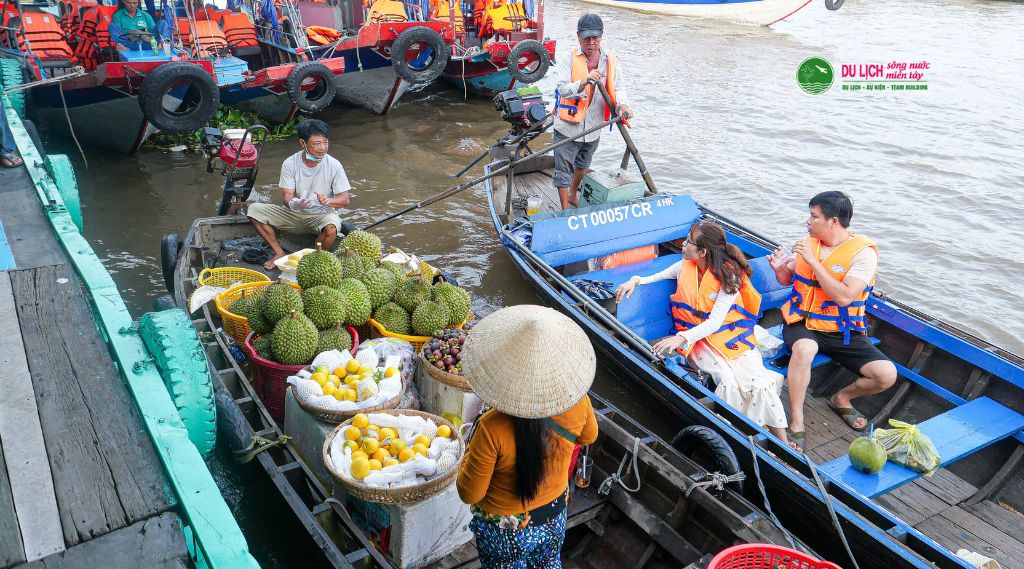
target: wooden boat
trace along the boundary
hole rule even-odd
[[[700,567],[717,551],[744,542],[790,544],[789,539],[767,516],[729,486],[718,489],[700,483],[714,479],[703,466],[686,457],[626,415],[592,394],[599,421],[600,438],[588,451],[595,464],[588,489],[573,489],[568,524],[570,528],[563,554],[569,567],[620,567],[644,559],[637,567]],[[391,561],[374,548],[366,534],[332,496],[329,481],[318,478],[310,464],[289,444],[270,444],[253,459],[270,479],[311,539],[308,545],[321,552],[324,562],[333,567],[371,566],[392,567]],[[206,352],[215,376],[220,434],[234,450],[251,451],[255,445],[282,440],[283,427],[273,420],[246,377],[246,366],[239,364],[231,352],[237,348],[223,331],[218,318],[207,304],[193,321],[201,337],[206,338]],[[237,250],[230,250],[228,245],[256,235],[245,217],[221,217],[196,220],[184,240],[173,269],[173,298],[182,307],[196,287],[196,278],[201,269],[213,266],[251,266],[237,260]],[[471,542],[432,562],[431,568],[473,567],[477,556]],[[615,473],[621,474],[625,484],[640,489],[633,493],[612,482],[607,496],[597,492],[603,482]],[[798,536],[793,536],[795,547],[815,555]]]
[[[739,24],[767,26],[786,19],[808,5],[812,0],[656,0],[652,1],[642,0],[584,0],[590,3],[629,9],[643,12],[721,21]]]
[[[651,275],[682,259],[681,251],[670,243],[687,235],[692,222],[712,220],[725,226],[730,240],[748,256],[755,273],[752,281],[763,295],[761,325],[779,337],[782,323],[779,307],[791,296],[791,288],[778,286],[765,257],[777,244],[698,203],[690,195],[657,195],[653,180],[631,201],[604,203],[562,213],[552,181],[553,159],[540,151],[517,161],[507,174],[489,179],[487,194],[495,230],[514,263],[544,302],[564,312],[585,328],[607,361],[681,422],[710,426],[728,440],[748,474],[757,466],[772,503],[788,505],[776,511],[787,528],[800,534],[831,525],[829,513],[815,484],[814,471],[822,478],[861,567],[963,566],[952,552],[960,548],[978,550],[1006,565],[1018,564],[1024,549],[1024,497],[1021,480],[1024,368],[1024,359],[906,305],[875,289],[868,302],[869,337],[896,363],[900,378],[895,386],[884,393],[856,400],[859,409],[879,428],[891,417],[917,424],[936,444],[944,466],[931,479],[890,462],[879,475],[864,475],[852,470],[845,452],[856,435],[826,407],[825,398],[855,378],[824,356],[814,358],[812,386],[817,390],[807,397],[807,456],[800,455],[716,397],[705,378],[679,356],[663,359],[652,352],[650,342],[675,332],[667,303],[676,282],[664,281],[638,287],[631,298],[617,305],[612,301],[596,302],[574,284],[582,279],[605,282],[613,289],[633,275]],[[606,270],[591,270],[588,260],[650,243],[658,246],[656,259]],[[835,534],[821,532],[809,544],[822,551],[839,551]],[[527,196],[541,197],[544,210],[525,219],[522,201]],[[509,148],[494,148],[489,173],[508,165]],[[785,374],[788,352],[765,358],[766,365]]]

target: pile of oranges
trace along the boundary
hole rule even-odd
[[[362,480],[372,471],[379,470],[406,462],[418,454],[426,457],[433,440],[425,435],[418,435],[411,444],[399,437],[395,429],[370,424],[368,416],[364,413],[359,413],[353,417],[351,425],[342,431],[345,441],[343,447],[352,449],[352,458],[351,474],[355,479]],[[440,425],[437,430],[436,438],[450,439],[452,434],[449,425]]]
[[[344,366],[339,366],[332,371],[325,366],[316,367],[310,379],[319,384],[324,395],[332,396],[339,401],[362,401],[368,399],[376,394],[377,390],[367,383],[360,384],[364,379],[373,378],[374,384],[384,378],[390,378],[400,373],[398,369],[393,367],[382,370],[368,367],[360,364],[358,360],[352,359]]]

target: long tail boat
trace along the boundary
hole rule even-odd
[[[737,24],[767,26],[785,20],[810,4],[812,0],[663,0],[656,1],[635,0],[582,0],[590,3],[634,10],[649,13],[722,21]],[[826,6],[831,10],[837,10],[845,0],[826,0]]]

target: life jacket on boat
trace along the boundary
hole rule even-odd
[[[205,20],[196,20],[195,29],[191,28],[189,20],[181,16],[177,20],[178,30],[183,46],[194,53],[196,57],[201,58],[214,55],[223,50],[227,49],[229,44],[225,35],[215,21]]]
[[[409,20],[405,10],[405,4],[400,0],[374,0],[371,5],[366,20],[367,23],[374,24],[385,22],[404,22]]]
[[[844,344],[849,344],[851,331],[866,333],[866,303],[874,284],[874,276],[861,294],[849,306],[841,307],[831,300],[815,278],[813,270],[802,257],[797,256],[794,276],[792,297],[782,306],[782,315],[787,324],[794,324],[803,320],[808,329],[829,332],[843,332]],[[821,262],[835,279],[842,281],[850,267],[854,256],[864,248],[871,247],[877,252],[877,247],[872,240],[864,236],[853,234],[851,238],[837,247]],[[808,237],[806,243],[819,256],[822,246],[819,240]]]
[[[436,20],[447,22],[451,21],[452,17],[450,15],[451,6],[454,2],[454,28],[457,33],[461,33],[465,31],[465,20],[460,0],[431,0],[431,7],[430,18]]]
[[[49,61],[65,59],[70,62],[74,60],[74,54],[66,40],[65,33],[56,16],[48,13],[32,11],[24,11],[21,29],[17,32],[18,42],[17,49],[23,52],[30,51],[44,61]]]
[[[519,31],[527,27],[528,19],[523,9],[523,5],[516,2],[502,2],[493,3],[486,8],[482,20],[483,35],[489,35],[495,33]]]
[[[753,286],[747,276],[743,275],[739,293],[720,329],[703,339],[727,359],[732,359],[755,347],[754,327],[760,316],[761,295]],[[684,331],[702,323],[708,318],[721,289],[721,284],[711,271],[707,270],[698,283],[698,269],[695,261],[683,260],[677,283],[677,292],[670,297],[671,314],[677,330]],[[688,345],[682,355],[689,355],[693,345]]]
[[[256,30],[254,25],[245,13],[228,11],[220,14],[219,23],[222,29],[228,44],[234,47],[255,47],[259,45]]]
[[[583,92],[568,94],[571,96],[560,96],[556,89],[556,100],[555,111],[560,119],[566,122],[579,124],[584,120],[587,108],[595,95],[601,96],[594,85],[588,85]],[[614,84],[617,72],[617,58],[613,52],[607,52],[607,70],[605,80],[605,85],[612,103],[612,107],[605,106],[604,120],[608,120],[611,115],[611,109],[617,106]],[[571,82],[585,80],[589,72],[586,55],[576,48],[572,51]],[[628,120],[622,123],[629,127]]]
[[[112,22],[113,14],[118,10],[117,6],[96,5],[87,8],[83,11],[78,28],[74,35],[76,43],[74,54],[78,61],[89,70],[95,69],[100,60],[100,54],[105,52],[109,59],[116,58],[115,47],[109,32],[109,27]]]
[[[649,245],[625,250],[603,256],[598,259],[598,266],[599,270],[604,270],[654,259],[657,255],[657,245]]]
[[[321,26],[307,26],[305,31],[310,42],[320,45],[326,45],[334,42],[340,39],[343,35],[337,30],[332,28]]]

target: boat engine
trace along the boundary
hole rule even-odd
[[[512,124],[512,130],[510,134],[515,135],[520,134],[535,128],[544,121],[550,114],[547,110],[540,89],[535,86],[531,86],[500,92],[494,99],[495,109],[500,112],[502,119]]]
[[[216,128],[204,128],[202,136],[204,151],[207,157],[207,172],[212,173],[217,169],[225,179],[222,198],[217,215],[233,215],[248,198],[254,186],[263,147],[269,135],[269,130],[262,125],[254,125],[243,131],[236,129],[226,133]]]

